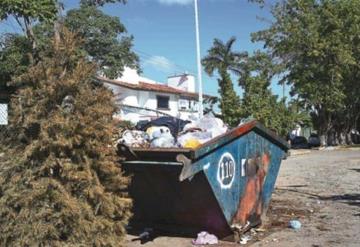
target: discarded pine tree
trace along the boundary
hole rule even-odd
[[[129,181],[116,164],[117,160],[112,141],[115,128],[112,118],[115,108],[111,92],[101,85],[94,83],[93,78],[96,72],[96,66],[78,52],[78,42],[75,35],[66,30],[62,30],[60,38],[53,42],[45,52],[40,55],[41,59],[24,74],[18,78],[25,85],[12,100],[11,119],[10,125],[12,136],[8,144],[6,160],[0,164],[0,246],[119,246],[125,232],[125,226],[130,216],[131,201],[124,193]]]

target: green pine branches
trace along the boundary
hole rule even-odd
[[[115,108],[111,92],[104,87],[94,84],[92,79],[96,71],[96,66],[88,61],[77,52],[79,43],[75,35],[63,28],[59,44],[54,41],[50,51],[45,52],[40,61],[29,68],[28,72],[17,78],[25,85],[12,100],[12,113],[10,126],[12,135],[6,154],[7,159],[0,166],[0,243],[4,246],[39,246],[118,246],[125,232],[125,225],[130,216],[131,200],[123,193],[130,181],[117,165],[117,157],[111,140],[116,128],[112,119]]]

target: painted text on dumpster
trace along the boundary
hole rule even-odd
[[[230,153],[226,152],[221,157],[218,166],[217,179],[221,186],[221,188],[230,188],[234,180],[235,174],[235,167],[236,167],[234,158],[233,157]]]

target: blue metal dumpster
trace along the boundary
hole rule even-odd
[[[223,238],[232,234],[233,230],[243,231],[259,224],[268,207],[280,166],[281,161],[289,148],[287,143],[256,121],[251,121],[236,128],[204,144],[196,149],[144,149],[138,148],[132,149],[120,148],[119,154],[126,157],[125,161],[121,162],[121,166],[126,173],[132,175],[132,182],[128,192],[133,199],[133,217],[131,223],[155,227],[160,226],[171,226],[196,232],[205,230]]]

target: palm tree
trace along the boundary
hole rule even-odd
[[[242,73],[240,69],[239,64],[243,58],[247,56],[247,53],[243,53],[237,52],[232,51],[232,47],[236,40],[236,37],[232,37],[224,44],[220,39],[214,39],[213,45],[208,51],[208,55],[202,59],[202,63],[205,68],[206,73],[210,76],[214,76],[213,75],[216,69],[219,72],[220,76],[224,76],[224,73],[232,72],[236,74]]]
[[[236,37],[232,37],[224,44],[220,39],[214,39],[213,46],[208,50],[208,54],[202,59],[202,63],[204,67],[206,72],[209,76],[213,76],[215,71],[217,71],[220,77],[218,80],[219,88],[219,92],[221,97],[220,102],[220,108],[222,112],[222,116],[223,120],[231,126],[236,126],[240,121],[240,99],[238,95],[236,95],[230,75],[230,73],[234,73],[237,75],[241,74],[241,69],[240,64],[243,58],[247,57],[247,53],[241,53],[232,51],[232,47],[236,40]]]

